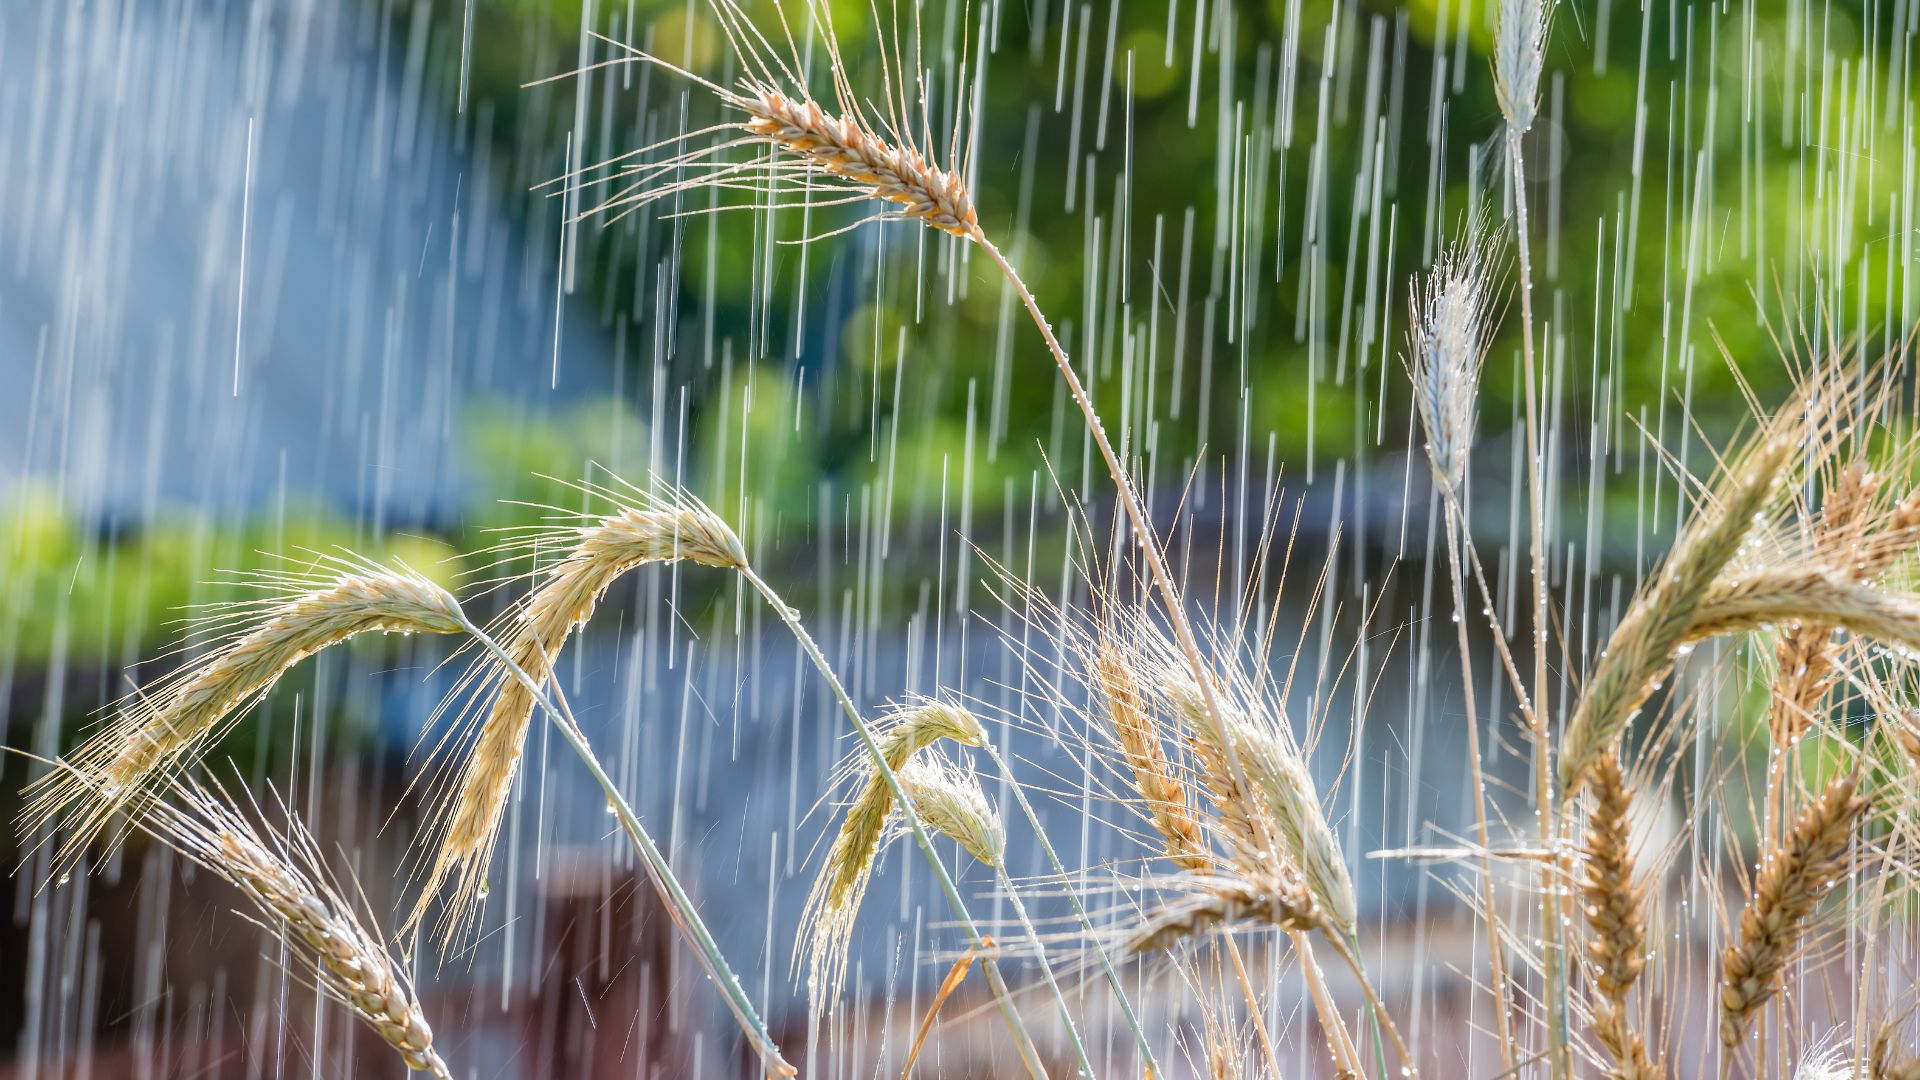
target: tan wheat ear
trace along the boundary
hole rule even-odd
[[[1744,543],[1755,518],[1770,501],[1788,463],[1799,446],[1798,423],[1777,422],[1764,429],[1752,447],[1730,469],[1722,489],[1687,526],[1652,583],[1637,596],[1613,632],[1578,701],[1575,712],[1562,737],[1558,775],[1563,800],[1573,796],[1672,663],[1675,650],[1681,646],[1709,589]]]
[[[311,837],[297,818],[289,817],[288,837],[267,836],[219,788],[175,779],[161,795],[143,794],[128,807],[139,828],[235,886],[254,909],[248,917],[270,930],[285,930],[285,938],[312,962],[318,990],[345,1006],[397,1052],[408,1069],[448,1080],[452,1074],[435,1047],[432,1032],[403,967],[389,954],[378,931],[367,926],[355,904],[332,883]]]
[[[1660,1076],[1639,1033],[1633,1029],[1628,997],[1646,962],[1645,899],[1643,888],[1635,883],[1629,820],[1632,796],[1614,749],[1594,767],[1590,786],[1596,801],[1582,843],[1583,878],[1580,887],[1587,921],[1593,935],[1587,949],[1600,999],[1594,1009],[1594,1035],[1612,1057],[1611,1074],[1619,1080],[1638,1080]]]
[[[1105,642],[1094,647],[1090,673],[1105,715],[1151,823],[1162,838],[1167,858],[1185,869],[1205,870],[1212,864],[1207,841],[1191,811],[1187,790],[1166,756],[1158,721],[1143,697],[1138,679],[1121,650]]]
[[[817,1003],[836,998],[844,973],[843,959],[863,893],[895,810],[892,791],[863,749],[850,756],[842,774],[855,782],[855,794],[825,862],[808,895],[795,950],[807,952],[809,992]],[[882,758],[897,775],[915,755],[943,740],[969,746],[981,746],[986,735],[977,716],[951,701],[916,697],[890,710],[874,727]]]
[[[506,652],[537,684],[545,685],[555,659],[574,630],[589,620],[606,591],[623,575],[643,564],[685,561],[723,569],[739,569],[747,564],[743,546],[730,527],[696,498],[676,490],[654,495],[629,486],[621,490],[594,488],[590,492],[612,499],[629,499],[641,503],[580,524],[539,529],[494,550],[505,554],[562,550],[566,555],[538,576],[538,586],[505,617]],[[476,913],[485,891],[487,870],[537,702],[531,688],[508,675],[508,669],[494,655],[482,654],[464,684],[492,688],[493,696],[456,786],[434,805],[429,836],[438,838],[426,880],[405,926],[410,929],[423,918],[443,883],[451,879],[455,885],[442,924],[442,941],[451,943]]]
[[[1296,874],[1282,873],[1253,878],[1231,877],[1200,877],[1182,883],[1186,896],[1150,914],[1125,940],[1124,951],[1133,955],[1167,950],[1184,941],[1196,940],[1213,931],[1244,923],[1259,924],[1290,931],[1304,931],[1325,928],[1328,923],[1305,882]]]
[[[1783,842],[1764,851],[1761,869],[1741,916],[1736,937],[1722,954],[1720,1042],[1731,1051],[1742,1043],[1752,1016],[1779,990],[1782,971],[1798,946],[1806,919],[1844,873],[1853,826],[1869,802],[1856,792],[1861,775],[1856,771],[1836,777],[1799,817]]]
[[[305,569],[236,575],[229,583],[264,593],[256,599],[206,606],[190,624],[194,632],[214,632],[215,643],[174,674],[120,703],[118,717],[71,753],[68,766],[45,774],[35,784],[23,819],[40,826],[64,818],[74,827],[63,848],[63,859],[79,851],[156,779],[193,759],[206,742],[239,717],[300,660],[361,633],[376,632],[445,634],[459,632],[465,622],[458,602],[448,591],[407,567],[388,568],[350,554],[317,555]]]

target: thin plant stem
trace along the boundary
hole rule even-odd
[[[1522,135],[1510,125],[1507,142],[1513,195],[1521,316],[1523,382],[1529,513],[1533,654],[1533,761],[1538,828],[1543,844],[1552,852],[1557,839],[1552,788],[1547,696],[1548,583],[1545,564],[1544,505],[1534,331],[1531,295],[1532,287]],[[1549,1066],[1555,1080],[1566,1080],[1572,1075],[1567,1039],[1568,991],[1565,968],[1558,859],[1549,858],[1541,867],[1542,962]]]
[[[977,926],[899,781],[867,723],[798,614],[750,565],[740,565],[736,571],[755,589],[793,635],[829,687],[861,739],[928,863],[971,945],[981,948],[985,974],[1027,1069],[1036,1080],[1046,1080],[1046,1071],[1018,1013],[989,943]],[[1093,1074],[1070,1016],[1066,1022],[1089,1078]],[[1058,1004],[1066,1011],[1063,998]]]
[[[691,940],[704,970],[722,993],[727,1005],[772,1076],[791,1077],[798,1071],[784,1059],[745,991],[658,847],[594,753],[561,697],[558,709],[542,687],[488,634],[468,621],[464,630],[504,665],[506,669],[531,694],[593,776],[607,802],[645,862],[652,881],[667,902],[668,913]]]
[[[1474,678],[1467,631],[1465,601],[1459,552],[1462,522],[1448,488],[1444,515],[1450,586],[1452,591],[1469,749],[1470,780],[1473,790],[1476,837],[1480,852],[1483,900],[1486,910],[1490,975],[1495,989],[1496,1031],[1503,1070],[1514,1068],[1511,1023],[1511,1002],[1499,925],[1497,899],[1494,885],[1485,800],[1484,773],[1480,746]]]
[[[1231,934],[1220,935],[1221,942],[1232,963],[1237,980],[1247,1001],[1253,1026],[1270,1074],[1277,1078],[1282,1075],[1277,1053],[1268,1028],[1266,1013],[1258,998],[1237,945]],[[1329,1039],[1338,1038],[1329,1030]]]
[[[1005,779],[1055,873],[1100,962],[1141,1053],[1149,1076],[1160,1076],[1161,1072],[1135,1010],[1072,882],[1069,874],[1046,834],[1022,787],[1012,774],[1010,767],[990,739],[982,747]],[[1006,885],[1010,894],[1013,890],[1010,880]]]
[[[1296,930],[1288,932],[1298,955],[1310,995],[1322,1017],[1322,1025],[1331,1043],[1337,1069],[1355,1076],[1365,1076],[1364,1066],[1358,1050],[1346,1029],[1337,1005],[1325,983],[1325,976],[1313,953],[1311,939],[1305,931]]]

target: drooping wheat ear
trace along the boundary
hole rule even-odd
[[[1720,1042],[1730,1050],[1742,1044],[1752,1016],[1778,991],[1782,972],[1800,940],[1804,922],[1844,871],[1853,826],[1869,801],[1857,794],[1858,771],[1835,777],[1814,803],[1804,810],[1780,845],[1769,847],[1740,920],[1737,936],[1722,954]]]
[[[1819,566],[1754,571],[1730,577],[1709,590],[1695,609],[1693,620],[1680,640],[1682,644],[1703,639],[1793,623],[1819,621],[1906,651],[1920,651],[1920,595],[1890,592],[1850,580]]]
[[[802,918],[802,930],[794,949],[808,952],[808,988],[817,1002],[836,998],[844,971],[844,957],[855,916],[895,808],[892,791],[864,751],[855,751],[841,771],[841,777],[855,781],[855,795],[824,864],[809,893]],[[915,755],[942,740],[975,747],[985,743],[985,732],[978,718],[964,707],[946,700],[916,697],[889,711],[875,726],[877,743],[888,767],[898,775]],[[925,814],[917,803],[915,813]]]
[[[207,741],[240,716],[301,659],[360,634],[375,631],[442,634],[458,632],[464,623],[459,604],[449,592],[409,568],[387,568],[350,554],[316,556],[309,569],[239,575],[231,583],[265,592],[263,597],[208,606],[191,624],[196,632],[215,631],[218,643],[175,673],[120,703],[119,717],[72,752],[68,768],[54,770],[37,780],[24,819],[41,825],[68,816],[74,828],[63,850],[69,855],[87,843],[156,778],[191,760]]]
[[[1261,832],[1245,827],[1257,812],[1270,820],[1287,851],[1280,853],[1294,863],[1329,920],[1341,930],[1352,931],[1357,924],[1357,904],[1351,879],[1342,851],[1322,810],[1310,772],[1292,736],[1269,716],[1249,716],[1239,704],[1221,701],[1227,731],[1257,803],[1251,809],[1235,791],[1225,748],[1219,746],[1199,687],[1169,671],[1167,691],[1205,766],[1222,818],[1234,834],[1253,839]]]
[[[1191,894],[1152,913],[1139,928],[1125,939],[1124,951],[1133,955],[1167,950],[1184,941],[1197,939],[1216,929],[1242,923],[1256,923],[1290,931],[1308,931],[1327,926],[1325,917],[1306,883],[1296,874],[1284,872],[1256,877],[1202,877],[1182,884]]]
[[[1537,108],[1540,77],[1544,66],[1544,54],[1554,0],[1501,0],[1498,10],[1494,63],[1496,96],[1512,137],[1525,134],[1533,124]]]
[[[1603,757],[1593,771],[1591,785],[1596,803],[1588,821],[1582,850],[1584,874],[1581,887],[1587,921],[1594,937],[1586,947],[1601,998],[1594,1011],[1595,1035],[1613,1059],[1611,1074],[1619,1080],[1658,1076],[1639,1033],[1633,1030],[1627,999],[1646,962],[1645,893],[1634,881],[1634,862],[1631,854],[1629,813],[1632,795],[1616,756],[1617,748]]]
[[[1669,667],[1710,587],[1740,549],[1757,515],[1768,504],[1797,445],[1795,423],[1777,423],[1762,431],[1757,442],[1729,471],[1724,487],[1683,531],[1652,584],[1641,591],[1618,624],[1585,687],[1562,739],[1558,777],[1563,801],[1573,796]]]
[[[1471,224],[1462,237],[1442,252],[1427,275],[1410,289],[1411,373],[1420,418],[1427,434],[1427,450],[1435,475],[1457,495],[1465,477],[1476,430],[1477,396],[1488,333],[1491,302],[1492,238],[1485,228]]]
[[[732,570],[747,565],[743,545],[727,524],[697,500],[679,491],[653,497],[634,490],[617,493],[644,501],[587,523],[539,530],[498,550],[561,548],[568,554],[539,577],[539,586],[507,615],[506,648],[517,665],[541,685],[547,681],[554,661],[574,629],[589,620],[601,598],[619,577],[645,563],[683,561]],[[482,655],[471,679],[496,690],[456,788],[436,805],[433,832],[439,839],[426,881],[406,924],[410,929],[425,915],[442,884],[451,878],[456,885],[442,924],[443,940],[452,942],[476,912],[485,887],[485,877],[536,704],[532,689],[506,675],[507,668],[491,655]]]
[[[250,917],[269,930],[285,929],[286,938],[313,961],[317,988],[349,1009],[398,1053],[408,1068],[440,1079],[452,1076],[433,1043],[433,1035],[404,969],[387,951],[377,930],[369,927],[356,907],[333,883],[305,826],[290,815],[288,837],[266,834],[218,788],[175,779],[163,795],[143,794],[130,807],[139,827],[238,888],[254,909]]]
[[[1162,837],[1167,857],[1182,868],[1205,871],[1212,863],[1207,842],[1189,807],[1187,791],[1165,754],[1158,720],[1143,698],[1138,678],[1125,656],[1116,646],[1103,642],[1094,647],[1091,673],[1107,718],[1152,825]]]
[[[898,770],[897,777],[915,811],[926,825],[956,841],[979,862],[999,868],[1004,850],[1004,830],[999,816],[988,802],[975,773],[936,756],[932,760],[910,761]]]

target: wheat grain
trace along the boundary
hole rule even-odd
[[[1512,137],[1526,133],[1532,126],[1537,108],[1540,78],[1544,65],[1545,42],[1550,28],[1553,0],[1500,0],[1495,41],[1494,62],[1496,96]]]
[[[1835,777],[1814,803],[1805,809],[1779,847],[1770,846],[1763,856],[1761,870],[1742,913],[1736,937],[1722,954],[1720,1042],[1730,1050],[1739,1047],[1753,1014],[1779,990],[1782,971],[1798,944],[1805,920],[1843,872],[1853,825],[1869,802],[1857,794],[1858,771]]]
[[[816,1001],[836,998],[844,973],[844,957],[856,913],[895,810],[893,792],[867,754],[856,751],[842,771],[846,778],[855,780],[856,793],[820,873],[809,892],[795,949],[808,952],[808,986]],[[962,706],[946,700],[915,697],[889,711],[875,726],[877,743],[888,768],[897,775],[915,755],[943,740],[970,746],[983,745],[986,736],[978,718]]]
[[[259,573],[238,578],[234,583],[267,591],[264,599],[210,606],[193,625],[222,632],[215,646],[161,683],[134,695],[116,720],[73,751],[69,769],[53,770],[37,783],[25,818],[43,824],[71,814],[74,831],[65,848],[69,855],[90,840],[153,779],[192,759],[207,741],[269,691],[284,674],[304,658],[364,632],[457,633],[465,623],[460,606],[449,592],[411,569],[383,567],[352,555],[323,555],[309,571]]]
[[[1595,800],[1582,847],[1584,877],[1581,884],[1587,922],[1594,935],[1587,948],[1601,1000],[1594,1009],[1595,1035],[1612,1058],[1611,1074],[1619,1080],[1632,1080],[1659,1075],[1638,1032],[1633,1030],[1627,999],[1646,962],[1644,891],[1634,882],[1634,864],[1630,848],[1629,813],[1632,795],[1616,757],[1617,749],[1604,756],[1593,771],[1591,785]]]
[[[502,549],[562,547],[568,554],[543,574],[538,587],[508,617],[507,649],[516,664],[542,686],[549,677],[553,662],[575,628],[589,620],[601,598],[617,579],[640,565],[683,560],[717,568],[738,569],[746,564],[743,545],[723,520],[685,493],[670,492],[581,525],[542,530]],[[533,689],[509,677],[497,657],[487,655],[478,660],[474,681],[497,688],[454,793],[436,807],[434,831],[440,840],[407,927],[421,920],[442,884],[451,879],[455,886],[442,927],[444,941],[452,941],[476,912],[485,889],[486,871],[525,744],[535,705]]]

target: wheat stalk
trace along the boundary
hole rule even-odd
[[[1632,795],[1614,752],[1607,754],[1594,769],[1590,786],[1596,799],[1582,845],[1583,878],[1581,888],[1587,922],[1594,936],[1587,947],[1601,999],[1595,1010],[1594,1027],[1596,1037],[1613,1058],[1611,1074],[1619,1080],[1640,1080],[1661,1075],[1649,1058],[1642,1037],[1632,1029],[1627,997],[1646,963],[1645,893],[1634,881],[1634,863],[1630,848],[1629,813]]]
[[[443,924],[443,941],[451,942],[477,911],[485,889],[485,876],[537,702],[533,691],[549,679],[554,660],[575,628],[589,620],[602,596],[620,576],[643,564],[682,561],[735,570],[747,564],[743,547],[729,526],[697,499],[676,490],[658,496],[630,488],[622,492],[592,489],[605,497],[633,498],[642,505],[619,507],[615,513],[578,525],[542,529],[495,550],[507,553],[561,546],[568,553],[541,576],[539,586],[509,616],[506,650],[515,666],[532,676],[533,687],[508,677],[501,658],[483,655],[470,679],[497,687],[456,789],[436,806],[432,831],[439,839],[424,885],[406,924],[410,928],[424,916],[442,884],[451,878],[455,885]]]
[[[1799,941],[1805,920],[1844,871],[1853,825],[1869,803],[1857,794],[1858,770],[1836,777],[1800,816],[1781,844],[1768,847],[1762,858],[1762,868],[1740,918],[1737,936],[1725,950],[1721,959],[1720,1042],[1730,1051],[1741,1045],[1752,1016],[1779,990],[1782,972]]]
[[[309,834],[297,818],[289,817],[289,836],[268,838],[220,789],[177,778],[169,783],[165,798],[143,793],[128,807],[138,827],[236,887],[246,897],[264,928],[285,930],[287,939],[312,960],[320,991],[344,1005],[396,1051],[409,1069],[447,1080],[453,1075],[433,1044],[433,1034],[403,968],[389,955],[379,934],[365,925],[354,905],[331,882]]]
[[[74,750],[66,767],[47,773],[36,782],[24,819],[43,824],[71,814],[74,831],[64,850],[69,855],[85,844],[159,776],[192,759],[209,738],[242,714],[303,658],[365,632],[458,633],[465,620],[457,600],[443,588],[405,566],[391,569],[350,554],[316,556],[310,570],[258,573],[236,577],[234,583],[266,592],[264,598],[208,606],[191,626],[219,633],[217,644],[171,677],[130,697],[116,720]]]

